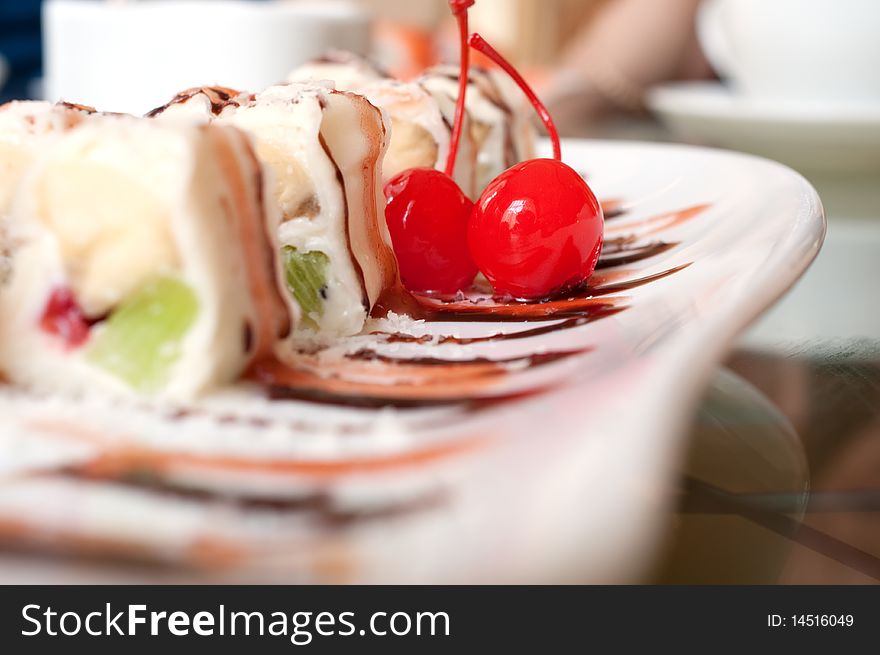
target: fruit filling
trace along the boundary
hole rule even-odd
[[[325,253],[318,251],[302,252],[292,246],[285,246],[282,251],[287,286],[294,295],[302,311],[302,321],[310,327],[317,328],[317,319],[323,315],[324,301],[327,296],[327,270],[331,261]]]
[[[81,309],[71,289],[61,287],[53,290],[40,318],[40,325],[43,330],[61,340],[66,348],[72,349],[82,346],[88,340],[90,332],[90,326]]]
[[[312,219],[320,214],[321,209],[312,179],[303,167],[294,159],[285,155],[276,142],[268,139],[259,139],[256,145],[259,157],[272,171],[275,182],[275,192],[282,214],[282,222],[303,218]],[[277,143],[283,143],[282,139],[278,137]]]
[[[101,326],[95,329],[86,352],[89,361],[141,392],[155,392],[169,379],[171,370],[181,353],[181,341],[195,322],[198,311],[198,301],[193,290],[179,279],[168,277],[161,277],[147,283],[118,306]]]

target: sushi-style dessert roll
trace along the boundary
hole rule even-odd
[[[252,359],[271,355],[276,340],[289,328],[289,315],[279,290],[273,242],[266,224],[262,198],[261,170],[246,135],[231,127],[153,121],[109,115],[86,121],[49,143],[22,175],[10,207],[8,226],[16,240],[10,279],[0,289],[0,369],[10,381],[35,390],[64,393],[94,389],[178,401],[187,400],[236,379]]]
[[[232,125],[247,132],[252,137],[258,157],[266,169],[267,197],[271,198],[277,227],[282,275],[288,288],[289,307],[296,318],[294,336],[312,332],[331,337],[354,335],[361,331],[370,311],[388,293],[398,293],[400,285],[396,262],[384,217],[381,164],[387,146],[388,134],[382,112],[361,95],[333,90],[324,84],[289,84],[276,85],[254,96],[226,93],[221,97],[214,88],[186,91],[166,106],[148,114],[159,120],[196,115],[216,123]]]
[[[465,128],[469,133],[477,155],[475,183],[478,195],[498,175],[517,163],[534,158],[537,133],[532,121],[533,110],[527,99],[504,72],[471,67],[466,107],[470,122]],[[417,82],[437,99],[447,121],[454,120],[455,102],[458,96],[459,69],[452,66],[438,66],[427,71]]]
[[[309,330],[332,336],[346,336],[360,332],[372,308],[389,293],[399,293],[400,284],[397,266],[384,216],[381,165],[387,145],[388,132],[381,111],[360,95],[336,91],[317,85],[285,84],[271,87],[239,106],[229,106],[219,115],[219,121],[245,130],[253,137],[257,154],[268,170],[278,214],[278,238],[291,306],[297,317],[297,330]]]

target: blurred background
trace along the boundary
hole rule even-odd
[[[566,136],[692,143],[738,150],[777,159],[803,173],[819,190],[828,212],[829,235],[820,259],[796,288],[743,338],[710,389],[694,421],[694,444],[688,469],[682,472],[680,514],[657,580],[680,582],[866,583],[880,580],[880,305],[875,288],[880,269],[880,3],[867,0],[477,0],[472,25],[507,55],[542,89]],[[117,111],[146,111],[185,86],[216,83],[255,90],[276,81],[301,62],[332,48],[350,49],[373,58],[394,75],[408,79],[434,63],[457,58],[455,29],[445,0],[277,1],[119,0],[1,0],[0,5],[0,98],[62,98]]]
[[[115,15],[121,27],[120,7],[165,5],[177,14],[178,20],[190,20],[189,10],[194,4],[201,12],[193,17],[203,29],[190,31],[190,40],[202,42],[200,33],[215,29],[226,20],[234,20],[217,11],[218,3],[180,0],[104,0],[63,0],[54,3],[37,0],[3,0],[0,5],[0,52],[10,68],[10,76],[2,90],[3,99],[41,96],[43,89],[43,52],[52,60],[53,43],[41,44],[40,12],[44,5],[80,5],[72,10],[67,6],[48,9],[47,21],[54,24],[43,28],[47,41],[61,40],[66,44],[73,36],[57,34],[53,20],[58,13],[61,32],[65,23],[70,24],[70,31],[92,31],[95,37],[99,31],[95,26]],[[350,21],[355,20],[356,8],[366,11],[372,17],[370,54],[389,71],[401,77],[413,76],[432,63],[457,58],[454,26],[446,0],[353,0],[349,2],[330,0],[254,0],[247,4],[276,8],[298,5],[316,13],[333,13],[328,7],[335,4],[337,14]],[[481,0],[472,11],[473,25],[519,66],[538,76],[558,63],[564,51],[574,40],[579,31],[592,23],[607,0]],[[164,24],[148,36],[153,40],[154,52],[136,52],[134,45],[126,55],[128,65],[135,66],[137,59],[162,56],[157,49],[178,47],[168,36],[175,26]],[[329,39],[325,46],[351,48],[351,43]],[[301,62],[294,51],[290,59],[279,63],[290,68]],[[294,30],[288,33],[292,40],[304,38]],[[60,59],[76,55],[72,52],[57,53]],[[139,32],[149,31],[142,22],[138,27]],[[78,22],[77,15],[88,17],[88,21]],[[90,56],[82,50],[78,56]]]

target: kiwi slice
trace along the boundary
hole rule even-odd
[[[285,246],[282,250],[287,286],[295,297],[302,311],[304,324],[317,329],[316,317],[320,317],[323,313],[323,302],[326,297],[327,287],[327,271],[330,261],[329,257],[324,253],[319,251],[302,252],[291,246]]]
[[[198,311],[198,301],[192,289],[178,279],[163,277],[149,282],[124,301],[108,318],[94,335],[86,354],[89,361],[119,378],[138,391],[146,393],[155,392],[167,382],[172,366],[179,358],[182,339],[195,321]]]

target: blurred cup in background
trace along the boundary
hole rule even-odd
[[[737,90],[748,96],[782,100],[827,102],[880,102],[880,0],[704,0],[698,19],[698,31],[703,47],[715,68],[732,82]]]
[[[257,91],[283,80],[294,67],[335,47],[366,55],[370,51],[371,17],[358,4],[341,0],[318,0],[302,2],[227,0],[145,0],[124,2],[103,0],[47,0],[43,7],[45,79],[45,97],[50,100],[62,99],[94,106],[102,110],[140,114],[163,103],[179,91],[193,86],[220,85],[242,90]]]

